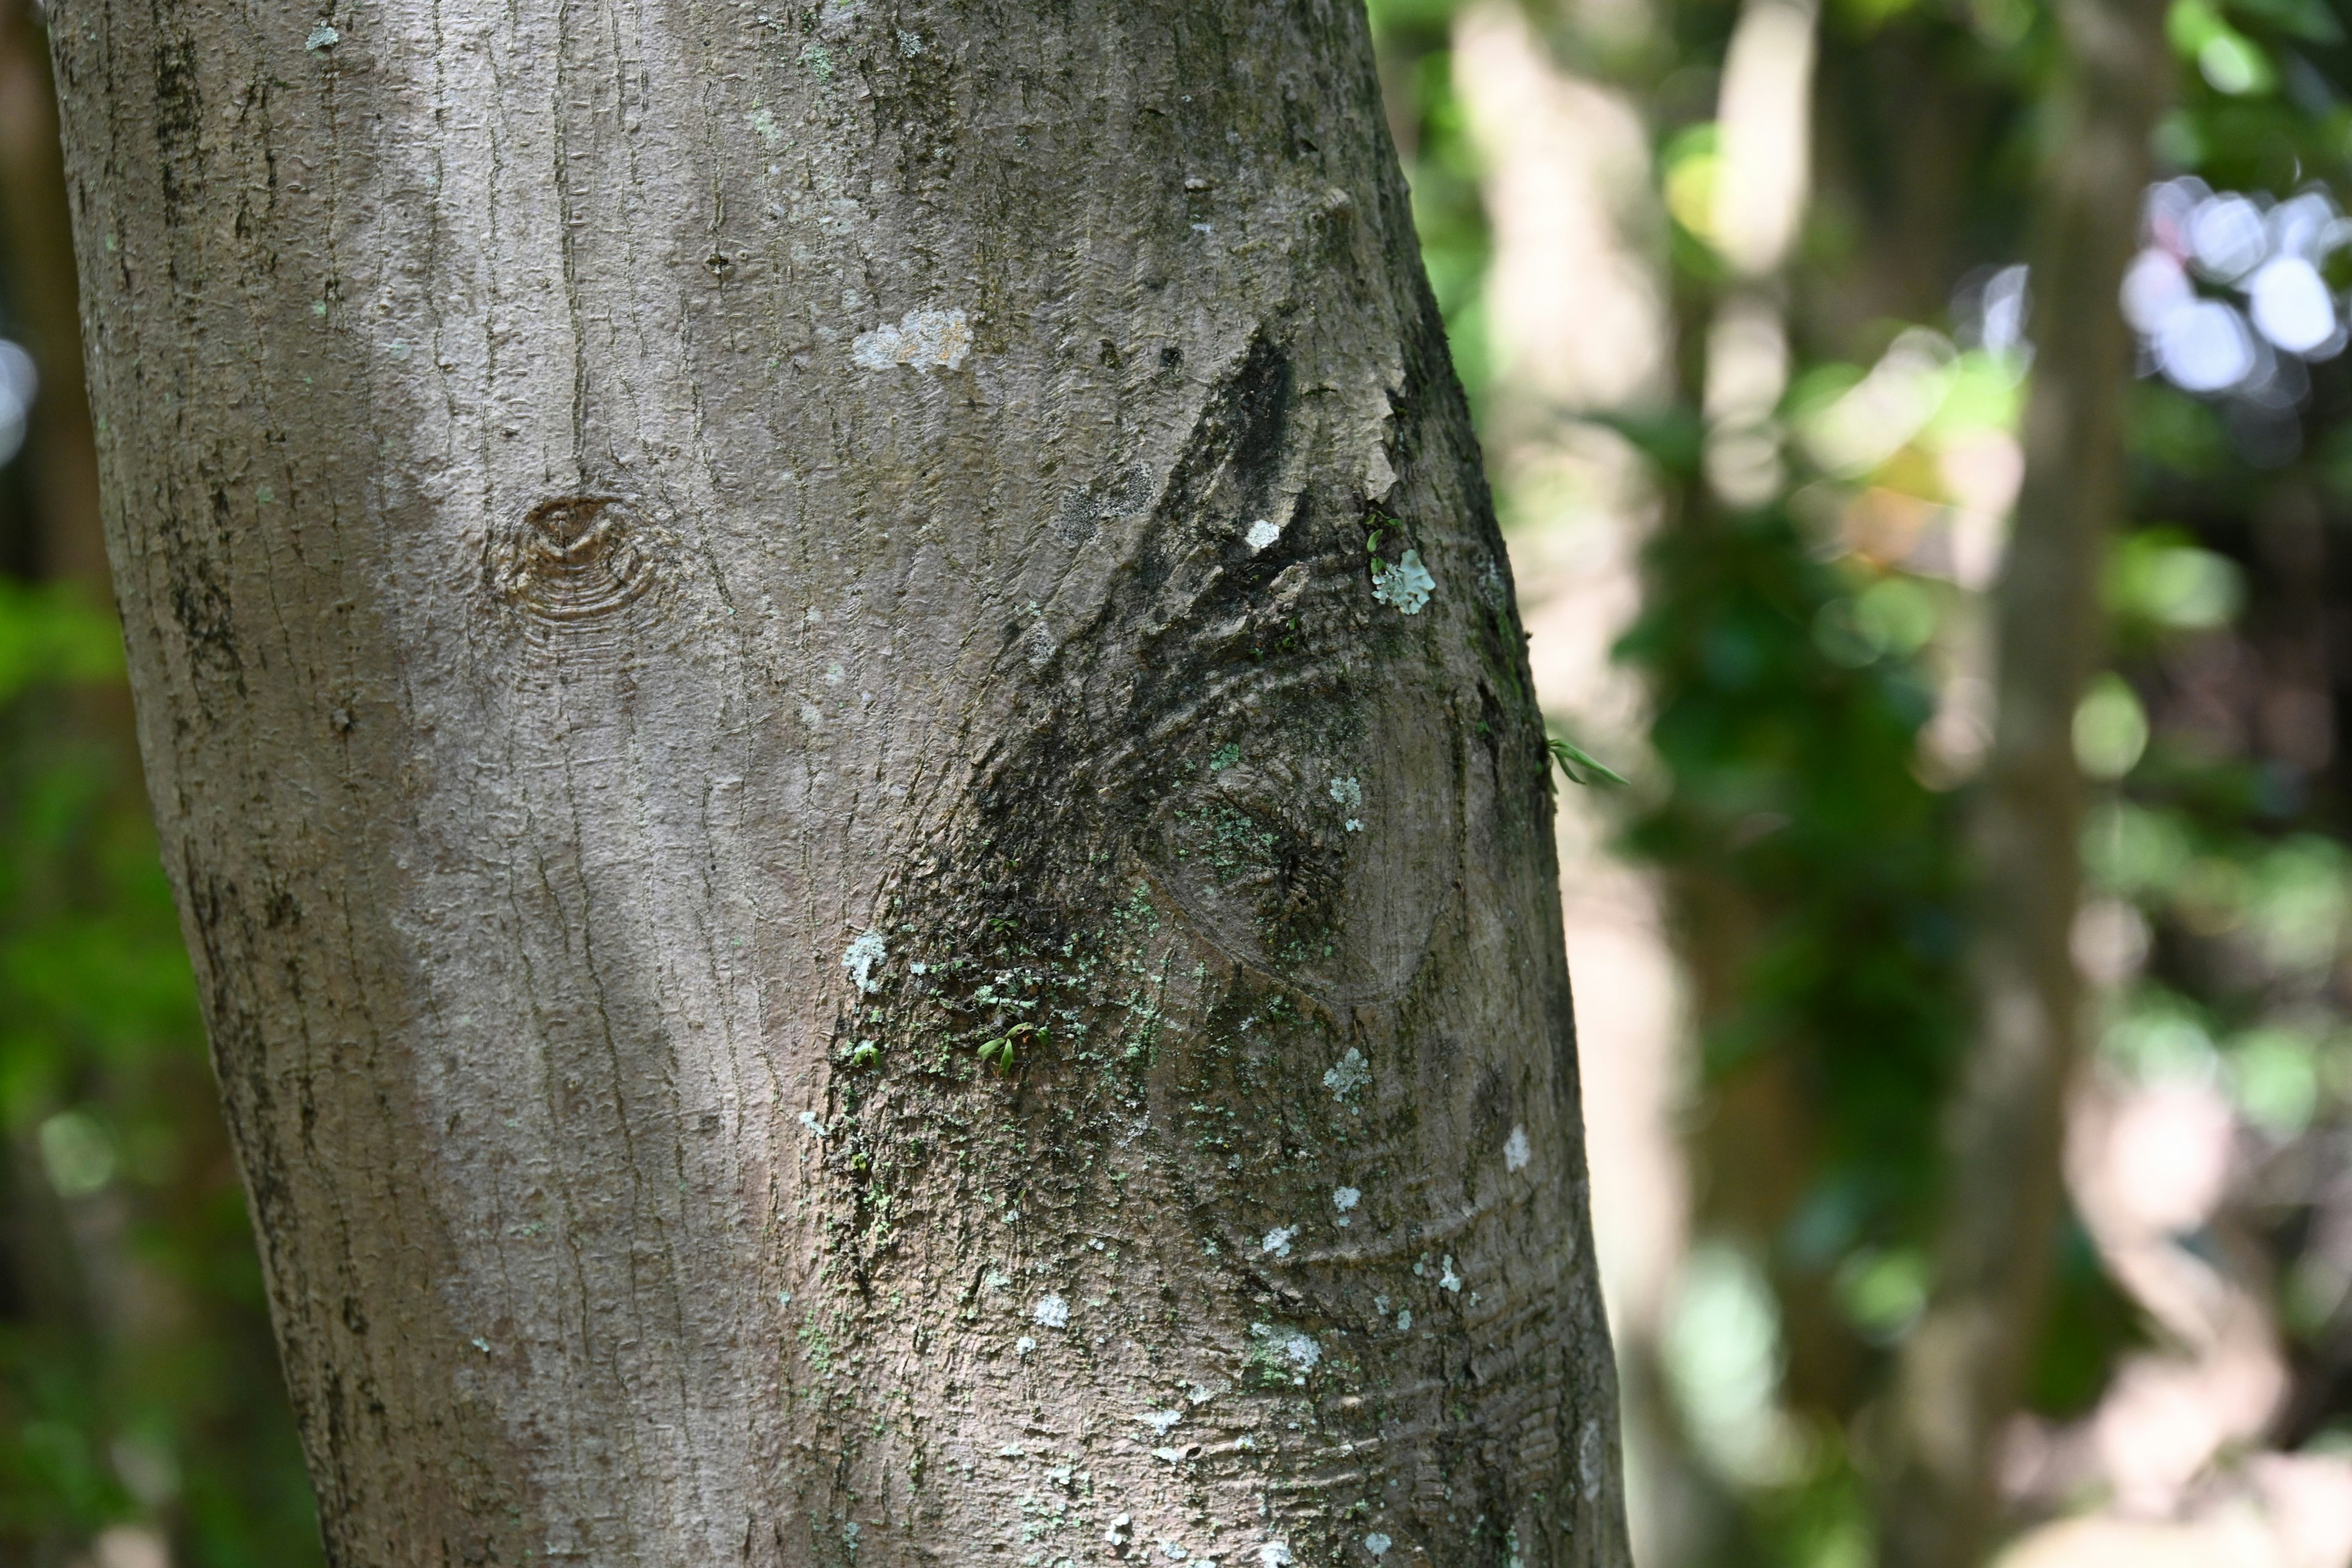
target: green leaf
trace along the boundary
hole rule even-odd
[[[1622,785],[1627,782],[1622,776],[1601,763],[1566,738],[1554,734],[1548,737],[1547,744],[1552,757],[1570,783],[1587,786],[1601,784]]]
[[[2346,36],[2341,24],[2322,0],[2231,0],[2232,9],[2246,16],[2268,23],[2282,32],[2314,43],[2331,44],[2342,41]]]
[[[34,685],[83,684],[120,679],[124,666],[121,634],[110,614],[88,604],[69,588],[57,585],[26,585],[0,581],[0,702]]]

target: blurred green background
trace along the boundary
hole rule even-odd
[[[2039,0],[1377,0],[1385,79],[1436,289],[1488,448],[1549,716],[1631,786],[1564,793],[1563,849],[1602,1263],[1624,1381],[1633,1523],[1643,1565],[1869,1563],[1888,1375],[1925,1302],[1938,1215],[1968,1191],[1943,1157],[1938,1122],[1972,1033],[1965,813],[1992,723],[1988,605],[2022,465],[2017,431],[2032,356],[2027,226],[2058,65],[2053,11]],[[2352,169],[2352,54],[2342,13],[2318,0],[2173,0],[2162,20],[2177,74],[2122,295],[2137,356],[2126,396],[2129,497],[2104,575],[2111,658],[2074,720],[2076,759],[2095,789],[2074,955],[2095,990],[2095,1059],[2069,1096],[2066,1215],[2022,1413],[1995,1456],[2014,1564],[2352,1563],[2352,936],[2344,724],[2352,677],[2352,383],[2341,356],[2352,239],[2339,197]],[[1785,235],[1751,209],[1784,202]]]
[[[1601,1258],[1625,1390],[1629,1482],[1641,1564],[1857,1568],[1874,1559],[1874,1441],[1893,1360],[1923,1308],[1937,1215],[1967,1180],[1939,1156],[1938,1119],[1972,1036],[1964,816],[1991,724],[1987,607],[2022,464],[2017,430],[2032,355],[2025,226],[2050,118],[2055,31],[2042,0],[1375,0],[1383,81],[1435,292],[1488,450],[1546,710],[1559,734],[1628,781],[1564,792],[1561,832]],[[2134,327],[2128,501],[2105,574],[2112,658],[2074,721],[2075,754],[2095,788],[2074,954],[2096,991],[2097,1051],[2068,1109],[2068,1194],[2029,1399],[1997,1456],[2011,1563],[2352,1563],[2352,378],[2342,353],[2352,264],[2352,41],[2327,0],[2172,0],[2163,24],[2178,72],[2120,308]],[[239,1194],[213,1100],[193,990],[142,800],[102,561],[40,16],[25,0],[0,0],[0,1563],[84,1568],[299,1568],[319,1550]]]

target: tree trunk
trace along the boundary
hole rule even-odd
[[[58,0],[53,14],[110,537],[147,760],[334,1561],[348,1564],[1194,1561],[1600,1564],[1623,1562],[1611,1368],[1590,1247],[1544,746],[1497,532],[1417,255],[1353,0],[571,4],[282,8]]]
[[[1966,1568],[1982,1559],[1999,1519],[1994,1474],[2000,1436],[2021,1401],[2038,1337],[2063,1199],[2061,1162],[2066,1097],[2084,1046],[2084,997],[2070,940],[2079,899],[2084,787],[2073,748],[2073,719],[2103,650],[2098,584],[2111,527],[2124,506],[2123,409],[2131,346],[2116,298],[2136,239],[2151,131],[2168,83],[2161,6],[2152,0],[2065,0],[2058,8],[2062,72],[2037,196],[2032,279],[2035,360],[2023,431],[2026,464],[2006,561],[1993,596],[1998,719],[1971,823],[1980,883],[1976,934],[1977,1032],[1951,1106],[1947,1205],[1930,1305],[1903,1347],[1893,1405],[1883,1524],[1887,1568]]]

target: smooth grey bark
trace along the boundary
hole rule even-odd
[[[1607,1564],[1624,1562],[1611,1367],[1591,1251],[1545,752],[1499,539],[1419,262],[1353,3],[520,0],[501,8],[58,0],[53,16],[110,535],[147,761],[335,1562],[866,1564],[1164,1561]]]

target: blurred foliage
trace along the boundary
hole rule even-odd
[[[1933,1117],[1960,1026],[1958,870],[1950,798],[1923,785],[1910,766],[1934,700],[1902,648],[1921,640],[1896,616],[1869,612],[1875,595],[1906,580],[1863,583],[1810,553],[1786,511],[1775,509],[1660,531],[1650,551],[1653,595],[1619,651],[1648,674],[1655,707],[1650,738],[1666,775],[1664,795],[1634,822],[1627,841],[1636,853],[1669,867],[1704,868],[1709,884],[1729,884],[1755,932],[1712,1007],[1705,1068],[1718,1079],[1768,1054],[1795,1058],[1804,1100],[1821,1119],[1820,1164],[1790,1244],[1829,1264],[1870,1237],[1885,1243],[1917,1226],[1933,1184]]]
[[[112,620],[66,589],[0,583],[0,1127],[9,1161],[0,1181],[8,1246],[0,1258],[0,1560],[27,1566],[65,1562],[105,1525],[136,1521],[162,1527],[178,1563],[203,1568],[292,1568],[320,1560],[312,1503],[278,1379],[244,1204],[215,1110],[194,990],[129,746],[120,637]]]
[[[1709,233],[1725,156],[1715,109],[1737,0],[1662,0],[1648,7],[1525,0],[1561,69],[1628,97],[1645,121],[1675,332],[1675,387],[1663,402],[1582,414],[1643,453],[1662,520],[1647,550],[1643,609],[1619,650],[1649,689],[1648,757],[1570,713],[1553,716],[1635,780],[1620,796],[1624,848],[1661,874],[1704,1038],[1690,1131],[1698,1237],[1654,1346],[1669,1427],[1692,1562],[1830,1566],[1867,1562],[1870,1405],[1923,1298],[1941,1170],[1937,1117],[1970,1028],[1964,805],[1986,732],[1984,569],[2014,477],[2024,374],[2021,273],[2032,174],[2050,121],[2053,20],[2049,0],[1826,0],[1812,91],[1814,193],[1781,292],[1792,364],[1771,425],[1784,473],[1763,500],[1724,505],[1702,479],[1704,347],[1709,317],[1732,280]],[[2131,495],[2105,583],[2114,661],[2076,715],[2077,758],[2104,795],[2086,837],[2085,963],[2101,984],[2100,1077],[2120,1086],[2186,1079],[2223,1088],[2249,1139],[2225,1206],[2183,1246],[2270,1302],[2298,1383],[2274,1436],[2285,1446],[2352,1440],[2352,1251],[2342,1149],[2352,1126],[2352,786],[2342,727],[2352,715],[2352,380],[2336,341],[2278,354],[2273,380],[2183,391],[2151,339],[2126,405]],[[2181,81],[2152,151],[2180,193],[2246,193],[2263,214],[2300,193],[2352,191],[2352,40],[2325,0],[2173,0],[2166,20]],[[1447,0],[1374,0],[1391,108],[1472,405],[1492,427],[1477,159],[1453,97]],[[2030,1405],[2053,1422],[2088,1413],[2126,1356],[2162,1337],[2072,1218],[2060,1237]],[[2248,279],[2197,260],[2184,269],[2189,297],[2247,308]],[[2352,273],[2350,230],[2319,261],[2340,321]]]

